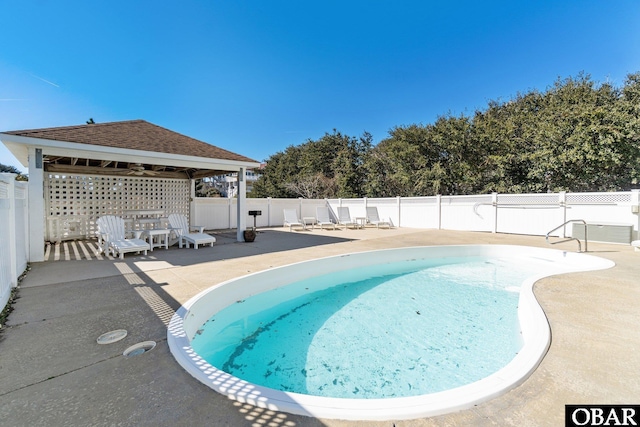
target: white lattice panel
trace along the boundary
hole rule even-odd
[[[549,193],[547,194],[530,194],[504,195],[500,194],[497,196],[498,206],[509,205],[559,205],[560,201],[560,195],[557,193]]]
[[[190,184],[188,179],[165,179],[141,177],[129,177],[86,175],[61,175],[47,174],[45,178],[45,200],[47,240],[51,241],[75,238],[90,238],[95,236],[95,222],[98,217],[105,215],[125,216],[126,210],[162,210],[166,216],[172,213],[189,215]]]
[[[566,196],[566,201],[568,205],[581,205],[585,204],[590,205],[613,204],[614,205],[619,203],[626,204],[631,203],[631,192],[612,192],[610,193],[568,193]]]

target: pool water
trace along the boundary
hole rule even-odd
[[[274,389],[318,396],[361,399],[417,396],[454,388],[477,381],[499,370],[510,362],[522,347],[518,315],[519,287],[525,279],[537,274],[542,266],[530,258],[502,258],[472,257],[406,261],[327,274],[301,281],[238,301],[215,314],[197,332],[191,342],[193,349],[210,364],[243,380]]]

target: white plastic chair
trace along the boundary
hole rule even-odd
[[[145,256],[150,248],[148,243],[140,238],[142,231],[135,231],[135,238],[129,239],[125,237],[125,233],[124,220],[119,216],[106,215],[98,218],[96,222],[98,229],[98,243],[101,252],[108,254],[111,252],[115,258],[117,253],[120,259],[124,259],[124,254],[130,252],[139,252],[144,251]]]
[[[366,214],[367,222],[374,225],[378,228],[382,225],[386,225],[390,229],[391,225],[390,221],[385,221],[380,219],[378,212],[377,207],[367,207],[366,210]]]
[[[331,227],[335,230],[335,223],[331,219],[329,213],[329,209],[326,207],[316,207],[316,217],[317,221],[316,224],[320,226],[321,230],[325,225]]]
[[[346,227],[352,226],[357,229],[358,225],[355,221],[352,220],[349,209],[348,207],[339,207],[337,208],[338,220],[338,224],[340,225],[344,225],[346,229]]]
[[[172,230],[176,233],[178,238],[179,248],[183,248],[183,242],[188,248],[191,243],[197,251],[199,245],[209,244],[212,248],[217,239],[209,234],[204,233],[204,226],[189,226],[186,216],[179,214],[171,214],[167,217]],[[198,232],[192,232],[192,230],[198,230]]]
[[[283,226],[289,226],[290,231],[292,231],[292,227],[296,226],[301,227],[306,230],[305,224],[300,221],[298,217],[296,209],[284,209],[284,221]]]

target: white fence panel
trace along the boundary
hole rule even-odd
[[[401,227],[420,228],[429,228],[436,229],[440,228],[440,210],[439,197],[434,196],[430,197],[401,198],[400,215],[400,219],[399,223]]]
[[[328,205],[326,199],[300,199],[301,213],[300,218],[307,217],[316,217],[316,207],[327,207]]]
[[[560,193],[550,193],[548,194],[535,194],[497,195],[497,232],[504,233],[532,235],[544,235],[551,230],[561,225],[564,221],[564,210],[561,203]],[[560,230],[553,235],[558,235],[563,232]]]
[[[366,198],[366,207],[376,207],[378,211],[379,218],[384,221],[388,221],[394,226],[399,226],[400,220],[400,216],[398,198]]]
[[[282,226],[284,222],[284,209],[295,209],[300,218],[316,216],[316,207],[322,207],[327,206],[327,201],[323,199],[296,199],[246,198],[246,209],[247,227],[253,227],[254,217],[248,214],[250,210],[260,210],[262,214],[256,217],[256,227],[265,227]],[[195,208],[192,214],[195,222],[209,230],[220,229],[232,229],[237,227],[237,199],[217,198],[196,198],[194,204]]]
[[[27,221],[27,184],[23,182],[15,182],[15,174],[0,173],[0,224],[3,224],[0,228],[0,311],[4,308],[10,297],[11,289],[17,285],[18,278],[27,267],[28,255],[28,249],[27,244],[28,240]]]
[[[191,213],[193,225],[204,226],[207,230],[220,229],[227,229],[232,228],[230,210],[231,210],[230,201],[235,199],[217,198],[195,198],[195,211]]]
[[[261,211],[261,215],[255,217],[256,227],[266,227],[270,226],[270,216],[269,212],[271,207],[271,199],[246,198],[246,212],[247,218],[246,222],[247,228],[251,228],[254,224],[254,217],[247,214],[250,211],[255,211],[253,210]]]
[[[367,199],[363,198],[354,198],[352,199],[329,199],[328,202],[332,210],[334,215],[337,215],[337,207],[348,207],[351,219],[358,217],[366,217],[366,210],[365,208]]]
[[[305,215],[301,215],[301,208],[300,199],[271,199],[271,226],[280,226],[284,224],[284,209],[295,209],[300,219]],[[313,216],[315,216],[315,212],[313,212]]]
[[[492,204],[492,195],[481,195],[477,196],[441,196],[441,229],[476,231],[493,231],[495,220],[494,211],[489,209],[481,210],[481,208]]]
[[[632,207],[634,205],[631,192],[613,192],[611,193],[569,193],[566,195],[567,213],[567,220],[576,219],[580,219],[590,223],[602,223],[633,225],[634,229],[638,230],[638,214],[633,212]],[[571,235],[572,228],[568,226],[567,235]]]
[[[543,236],[552,229],[571,219],[583,219],[589,222],[601,222],[633,224],[636,238],[640,218],[637,212],[640,208],[640,191],[613,193],[594,193],[496,194],[461,196],[442,196],[403,198],[366,198],[317,200],[307,199],[247,199],[247,225],[253,227],[253,217],[248,216],[248,210],[261,210],[263,214],[256,219],[257,227],[273,227],[282,226],[284,220],[283,209],[296,209],[300,218],[315,217],[317,206],[329,206],[335,215],[339,206],[348,207],[352,218],[366,216],[366,206],[376,206],[381,217],[390,220],[395,227],[427,228],[495,232]],[[213,199],[197,198],[195,205],[195,217],[197,222],[209,229],[236,228],[236,213],[237,205],[235,199]],[[561,228],[554,236],[569,235]]]
[[[29,240],[28,225],[28,182],[15,182],[15,215],[16,239],[15,243],[16,251],[16,271],[19,276],[26,269],[28,261],[29,250],[28,245]]]
[[[12,264],[12,251],[13,251],[9,227],[4,226],[0,228],[0,311],[4,308],[9,299],[13,280],[12,273],[13,269]],[[11,201],[9,197],[11,183],[6,181],[0,174],[0,224],[10,224],[11,206]]]

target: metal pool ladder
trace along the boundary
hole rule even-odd
[[[574,220],[569,220],[565,222],[559,226],[549,231],[546,235],[546,240],[548,244],[552,245],[561,243],[573,240],[577,241],[578,245],[578,252],[582,252],[581,247],[581,243],[578,238],[570,237],[563,240],[552,242],[549,241],[550,234],[567,225],[567,224],[576,222],[578,223],[582,223],[584,230],[585,249],[584,253],[588,251],[587,228],[587,224],[585,220],[579,219],[572,219]]]

